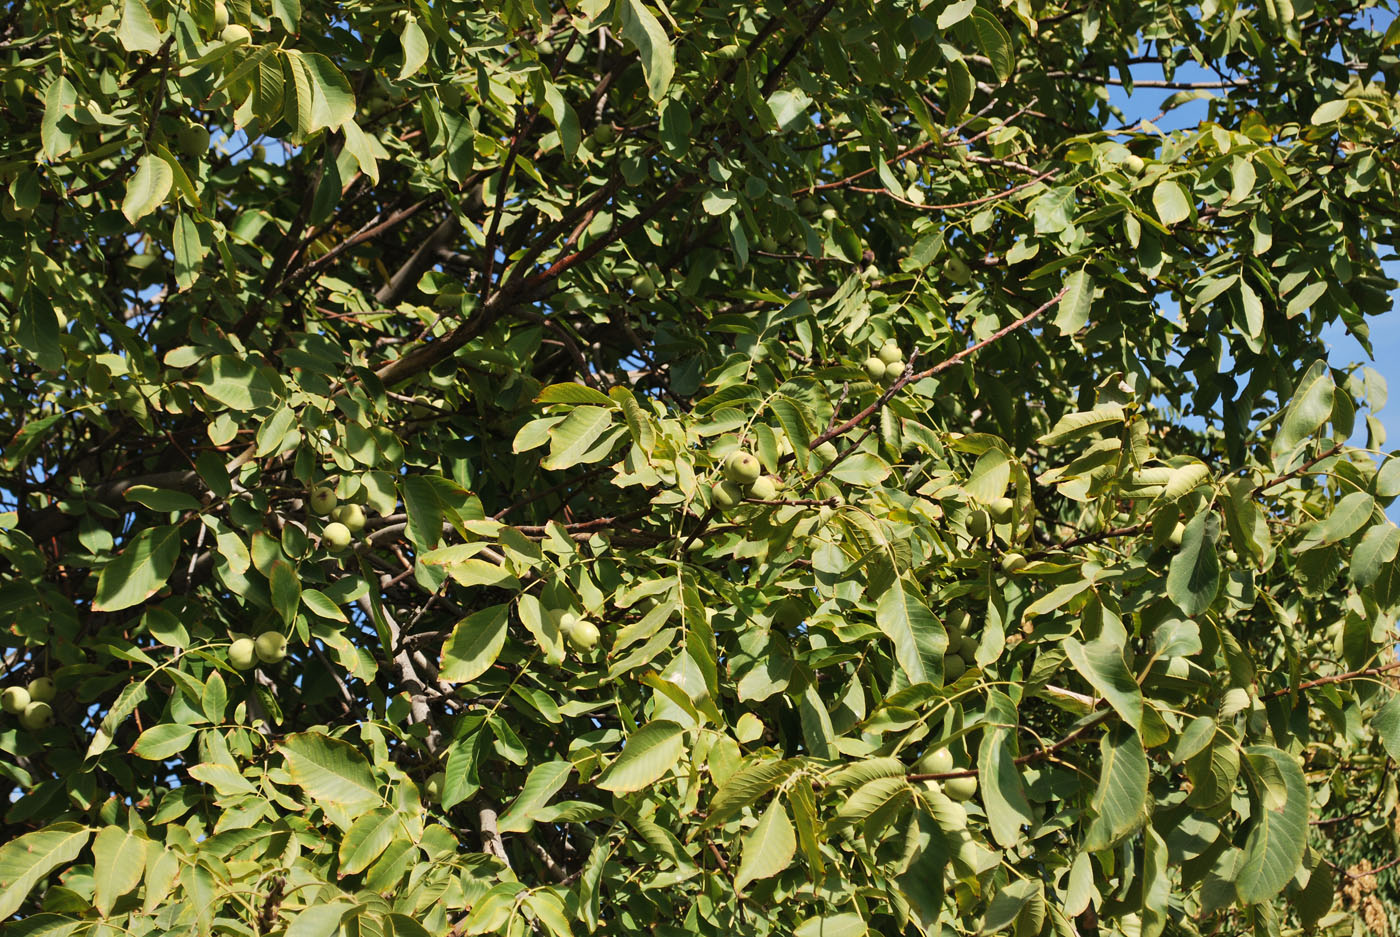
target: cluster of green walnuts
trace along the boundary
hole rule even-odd
[[[20,724],[26,729],[37,730],[45,728],[53,723],[53,712],[51,703],[56,694],[56,686],[49,677],[39,677],[25,686],[7,686],[0,695],[0,707],[7,713],[18,716]]]
[[[864,361],[862,367],[871,381],[887,388],[893,385],[904,372],[906,365],[903,352],[894,338],[886,340],[880,349],[873,355]]]
[[[339,505],[337,495],[332,487],[323,486],[314,489],[308,499],[308,506],[313,513],[329,519],[321,531],[322,544],[332,553],[340,553],[348,547],[355,536],[362,531],[366,523],[364,508],[357,504]]]
[[[732,509],[745,499],[770,500],[776,498],[781,484],[777,478],[762,474],[761,462],[751,453],[740,448],[727,456],[722,465],[723,480],[712,487],[712,504],[724,510]]]
[[[966,628],[970,621],[970,614],[965,610],[960,610],[944,620],[948,641],[943,661],[945,686],[955,681],[965,673],[967,668],[973,665],[978,641],[966,633]]]
[[[247,671],[257,666],[259,662],[266,664],[275,664],[281,662],[287,655],[287,638],[277,631],[264,631],[255,638],[245,634],[235,634],[229,646],[228,657],[230,664],[239,671]]]

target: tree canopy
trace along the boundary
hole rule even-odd
[[[1367,348],[1368,319],[1390,310],[1400,176],[1400,30],[1390,1],[1048,0],[420,2],[16,0],[0,16],[0,616],[4,666],[0,912],[8,933],[41,935],[796,935],[1339,933],[1386,925],[1374,884],[1338,860],[1361,843],[1382,867],[1395,846],[1400,707],[1394,679],[1400,531],[1384,514],[1400,491],[1400,458],[1385,452],[1380,375],[1327,357],[1323,328],[1344,328]]]

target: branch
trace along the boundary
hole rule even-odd
[[[1361,677],[1374,676],[1400,669],[1400,661],[1385,666],[1363,669],[1321,678],[1301,683],[1294,687],[1285,688],[1260,695],[1259,700],[1276,698],[1319,686],[1343,682]]]

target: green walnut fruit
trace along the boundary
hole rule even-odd
[[[439,771],[430,776],[424,783],[424,794],[429,801],[435,803],[440,803],[441,801],[445,784],[445,772]]]
[[[975,656],[979,643],[977,639],[967,634],[960,634],[958,638],[955,651],[966,663],[970,664],[975,660]],[[953,645],[950,639],[949,647],[953,649]]]
[[[579,617],[571,612],[565,612],[560,615],[558,620],[559,628],[562,632],[566,633],[576,626],[579,621]]]
[[[943,265],[943,273],[949,280],[958,285],[966,285],[971,281],[972,273],[970,267],[960,257],[950,256]]]
[[[798,211],[805,215],[811,215],[819,212],[819,206],[816,200],[810,197],[803,197],[797,204]]]
[[[1015,509],[1015,502],[1010,497],[1000,497],[992,500],[987,506],[988,514],[998,523],[1005,523],[1011,520]]]
[[[195,159],[207,153],[210,143],[210,134],[208,129],[202,126],[191,124],[180,129],[177,138],[179,148],[186,156]]]
[[[712,487],[712,501],[714,505],[725,511],[738,505],[744,498],[744,489],[732,481],[724,480]]]
[[[538,56],[543,57],[549,56],[553,54],[555,50],[552,42],[546,40],[542,40],[535,45],[535,50]]]
[[[758,245],[760,250],[767,253],[773,253],[777,252],[779,246],[777,240],[771,235],[764,234],[760,239]]]
[[[7,713],[15,715],[21,714],[31,701],[26,688],[18,686],[12,686],[4,689],[0,696],[0,707]]]
[[[639,273],[632,278],[630,285],[632,294],[639,299],[646,300],[654,297],[656,290],[656,285],[650,276],[645,273]]]
[[[944,678],[944,683],[949,684],[959,679],[966,671],[966,663],[961,657],[956,654],[946,654],[943,660]]]
[[[254,648],[256,655],[263,663],[274,664],[283,660],[287,653],[287,638],[279,632],[267,631],[259,635],[254,642]]]
[[[985,537],[991,528],[991,518],[988,511],[979,508],[970,512],[966,521],[966,526],[970,535],[979,539]]]
[[[904,357],[903,352],[893,340],[887,340],[878,352],[878,357],[884,364],[888,365],[898,362],[903,361]]]
[[[228,652],[228,660],[233,667],[240,671],[247,671],[257,666],[257,655],[254,639],[247,637],[242,637],[231,642]]]
[[[746,487],[752,484],[761,476],[761,465],[755,456],[744,450],[736,450],[726,457],[723,466],[723,471],[725,479],[738,485]]]
[[[944,793],[954,801],[966,801],[975,796],[977,789],[977,778],[973,776],[947,779],[943,782]]]
[[[352,539],[352,534],[348,526],[338,521],[334,521],[325,525],[322,534],[322,544],[333,553],[339,553],[348,547]]]
[[[53,722],[53,712],[49,703],[44,701],[33,701],[27,705],[20,716],[21,725],[26,729],[35,730],[45,728]]]
[[[903,371],[902,362],[897,362],[896,364],[887,366],[884,374],[879,382],[883,387],[888,388],[897,383],[902,376]]]
[[[330,514],[332,521],[342,524],[353,534],[359,533],[364,527],[366,522],[365,512],[361,506],[356,504],[348,504],[336,507]]]
[[[827,206],[821,209],[820,218],[829,223],[834,222],[838,219],[839,215],[835,207]]]
[[[1234,564],[1239,563],[1239,556],[1236,550],[1230,549],[1224,552],[1224,558],[1227,563]]]
[[[600,123],[592,130],[592,138],[594,142],[602,146],[612,145],[616,138],[615,128],[610,123]]]
[[[52,701],[56,694],[56,689],[52,680],[47,677],[40,677],[28,684],[27,691],[31,701],[41,701],[45,702]]]
[[[1001,562],[1001,567],[1004,572],[1009,574],[1013,574],[1025,568],[1028,562],[1025,556],[1016,552],[1010,552],[1003,556]]]
[[[568,640],[578,650],[590,650],[598,645],[600,637],[599,629],[592,622],[585,620],[579,620],[566,633]]]
[[[1139,175],[1145,170],[1145,162],[1141,157],[1135,154],[1129,154],[1121,163],[1122,168],[1128,173],[1135,176]]]
[[[929,752],[923,756],[916,766],[916,773],[940,774],[952,771],[954,761],[952,753],[948,748],[942,747]]]
[[[308,500],[309,507],[315,513],[323,516],[328,515],[335,509],[338,499],[333,488],[324,486],[313,490]]]
[[[251,33],[247,28],[239,24],[229,24],[221,30],[220,37],[223,43],[227,45],[237,45],[251,42]]]
[[[828,464],[835,460],[839,454],[834,444],[829,440],[812,449],[813,453],[821,463]]]
[[[886,370],[885,363],[878,357],[871,356],[864,361],[862,366],[869,379],[873,382],[878,382],[884,377]]]
[[[221,32],[229,25],[229,14],[226,3],[221,1],[214,4],[213,10],[215,29]]]
[[[772,500],[776,498],[778,493],[778,487],[776,481],[770,476],[760,476],[747,489],[747,497],[759,500]]]

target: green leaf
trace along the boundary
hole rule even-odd
[[[19,909],[33,888],[48,877],[54,870],[74,861],[88,844],[90,833],[89,829],[74,822],[60,822],[10,840],[0,847],[0,920],[7,919]]]
[[[1082,269],[1070,275],[1066,281],[1066,292],[1059,302],[1054,325],[1063,335],[1071,335],[1077,332],[1087,324],[1094,298],[1095,282],[1086,269]]]
[[[911,683],[941,683],[943,675],[942,659],[948,644],[946,632],[919,598],[903,581],[896,581],[880,598],[876,611],[876,621],[881,630],[893,643],[896,659]]]
[[[1370,521],[1377,506],[1372,496],[1365,492],[1351,492],[1342,498],[1332,509],[1331,513],[1313,529],[1307,539],[1323,545],[1328,545],[1340,542],[1350,537]]]
[[[968,17],[977,7],[976,0],[956,0],[941,11],[936,22],[938,30],[947,30]]]
[[[341,921],[355,905],[350,902],[338,900],[326,903],[313,903],[298,913],[285,930],[284,937],[331,937],[341,932]]]
[[[94,860],[93,873],[94,905],[103,918],[109,915],[117,899],[135,889],[140,882],[145,870],[147,843],[146,839],[116,826],[107,826],[98,832],[92,844]]]
[[[1186,193],[1180,184],[1173,180],[1165,179],[1157,184],[1153,192],[1153,204],[1159,218],[1164,226],[1170,227],[1187,219],[1191,214],[1191,207]]]
[[[300,0],[272,0],[273,11],[288,33],[295,35],[299,32],[299,21],[301,17],[301,5]]]
[[[106,612],[118,611],[141,603],[163,588],[173,570],[180,551],[180,535],[178,526],[161,526],[141,529],[119,556],[103,567],[99,575],[93,607],[93,611]]]
[[[1073,637],[1064,638],[1063,645],[1066,655],[1077,671],[1119,714],[1127,724],[1135,729],[1140,728],[1143,714],[1143,699],[1141,691],[1125,661],[1122,647],[1103,636],[1083,645]]]
[[[672,48],[660,23],[640,0],[620,0],[617,6],[617,13],[621,22],[621,34],[623,39],[629,42],[638,49],[650,97],[653,102],[659,102],[664,98],[671,83],[674,70],[674,57]]]
[[[197,732],[195,727],[181,724],[166,723],[154,725],[142,732],[133,745],[130,751],[142,758],[154,761],[164,760],[185,750],[193,740]]]
[[[353,93],[345,76],[326,56],[316,53],[297,53],[305,67],[305,73],[309,79],[312,94],[311,131],[322,129],[337,129],[355,117],[355,102]]]
[[[800,762],[794,759],[756,761],[745,765],[728,778],[719,789],[709,806],[708,814],[701,827],[701,831],[722,825],[782,783],[798,769]]]
[[[476,612],[459,621],[442,647],[439,679],[450,682],[468,682],[476,679],[486,672],[500,655],[508,630],[509,605],[496,605]]]
[[[1346,98],[1340,98],[1320,104],[1313,112],[1310,118],[1310,123],[1315,126],[1336,122],[1342,118],[1347,112],[1351,102]]]
[[[619,405],[611,397],[585,385],[574,382],[552,384],[542,389],[536,397],[536,402],[542,404],[587,404],[612,409]]]
[[[1169,915],[1171,896],[1171,882],[1169,874],[1169,852],[1166,844],[1149,822],[1144,829],[1142,908],[1141,913],[1142,929],[1140,937],[1158,937],[1164,931]]]
[[[1007,82],[1015,71],[1015,57],[1011,36],[991,12],[978,5],[972,9],[971,23],[979,45],[991,63],[994,71],[1001,82]]]
[[[178,511],[198,511],[201,506],[197,498],[184,492],[158,488],[146,485],[132,485],[123,491],[122,495],[126,500],[138,503],[153,510],[165,512]]]
[[[1272,447],[1273,457],[1277,459],[1317,432],[1330,419],[1334,406],[1335,384],[1329,367],[1325,361],[1317,360],[1311,364],[1300,380],[1286,409]]]
[[[1086,832],[1083,847],[1090,852],[1111,848],[1139,828],[1147,817],[1149,766],[1141,740],[1135,730],[1120,724],[1102,737],[1100,744],[1101,764],[1098,786],[1091,801],[1095,815]]]
[[[343,623],[350,623],[348,619],[341,608],[328,596],[316,589],[304,589],[301,593],[301,601],[309,611],[322,618]]]
[[[795,937],[863,937],[868,931],[865,920],[857,913],[849,912],[835,915],[810,917],[797,926],[793,933]]]
[[[72,145],[71,129],[75,127],[74,115],[77,104],[77,91],[65,77],[59,76],[50,84],[45,93],[44,113],[41,125],[41,139],[45,155],[55,160],[68,152]]]
[[[313,801],[328,803],[344,810],[352,816],[358,816],[383,802],[369,764],[361,753],[347,742],[313,732],[304,732],[287,737],[277,748],[285,757],[288,772],[293,782],[303,789]]]
[[[1038,438],[1038,442],[1043,445],[1058,445],[1102,429],[1110,425],[1123,423],[1127,417],[1122,407],[1114,405],[1097,407],[1092,410],[1066,414],[1059,419],[1051,430]]]
[[[379,857],[400,832],[405,821],[396,810],[387,806],[381,806],[370,810],[357,818],[346,833],[339,849],[340,875],[355,874],[365,870]]]
[[[604,771],[595,783],[598,788],[616,793],[625,793],[640,790],[654,784],[668,773],[679,761],[685,751],[682,725],[666,720],[656,720],[645,725],[629,736],[622,752]]]
[[[429,47],[426,36],[415,18],[410,15],[407,20],[400,34],[400,42],[404,59],[398,75],[398,81],[404,81],[416,73],[428,59]]]
[[[573,769],[572,763],[561,760],[553,760],[534,766],[514,802],[498,819],[499,832],[528,832],[533,825],[533,815],[536,810],[546,805],[567,781]]]
[[[278,399],[268,378],[255,364],[244,358],[228,355],[219,355],[208,359],[201,368],[193,383],[215,400],[234,410],[249,411],[275,405]]]
[[[779,797],[774,797],[757,824],[744,838],[741,850],[741,861],[734,882],[734,889],[742,894],[749,883],[776,875],[788,867],[795,855],[796,847],[795,833],[787,812]]]
[[[1370,722],[1390,758],[1400,763],[1400,695],[1392,695],[1376,713]]]
[[[1378,580],[1384,568],[1394,560],[1400,548],[1400,528],[1387,520],[1370,526],[1352,553],[1350,567],[1352,578],[1361,587],[1371,586]]]
[[[992,836],[1001,846],[1011,846],[1021,840],[1021,825],[1034,823],[1034,815],[1025,794],[1024,784],[1015,760],[1017,753],[1015,728],[1018,723],[1015,705],[1007,695],[997,690],[988,690],[987,724],[977,756],[978,778]]]
[[[286,624],[294,623],[296,612],[301,602],[301,584],[294,566],[281,557],[273,561],[269,570],[269,579],[273,606]]]
[[[1207,507],[1186,524],[1178,553],[1171,561],[1166,581],[1167,596],[1188,616],[1196,616],[1207,610],[1215,600],[1220,584],[1220,569],[1213,542],[1205,530],[1212,514]]]
[[[210,722],[216,724],[221,723],[224,718],[224,713],[227,703],[227,687],[223,677],[216,669],[207,677],[201,699],[201,709]]]
[[[147,154],[139,160],[135,174],[128,181],[121,211],[133,224],[141,218],[151,213],[163,203],[171,188],[173,181],[173,174],[168,164],[157,155]]]
[[[1244,904],[1255,904],[1272,900],[1291,881],[1302,862],[1308,832],[1309,796],[1304,775],[1297,759],[1274,747],[1261,745],[1244,748],[1244,756],[1256,775],[1281,778],[1284,796],[1281,803],[1271,803],[1272,798],[1257,795],[1253,800],[1253,818],[1235,883],[1238,900]]]
[[[154,21],[144,0],[124,0],[121,20],[117,30],[117,38],[128,52],[154,52],[160,49],[161,43],[160,31]]]
[[[950,123],[959,119],[966,111],[975,90],[975,84],[967,65],[960,57],[947,62],[945,77],[948,88],[946,106],[946,118]],[[975,4],[975,0],[964,0],[970,4]]]
[[[551,443],[550,454],[540,463],[544,468],[554,470],[567,468],[577,464],[596,461],[606,456],[611,447],[594,448],[600,437],[612,426],[614,412],[612,402],[609,398],[607,407],[593,406],[580,406],[571,411],[562,422],[548,429]]]

